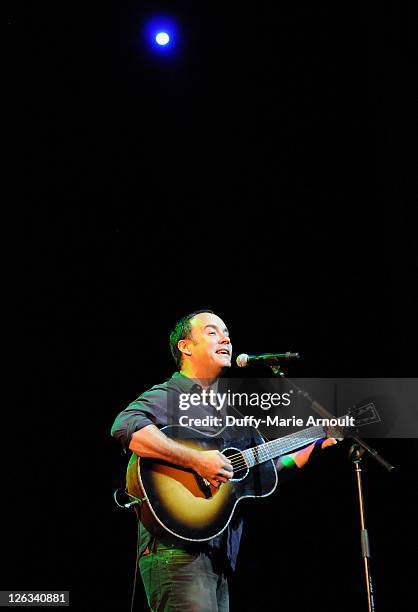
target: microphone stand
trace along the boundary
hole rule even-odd
[[[358,492],[359,508],[360,513],[361,541],[361,547],[364,564],[364,569],[369,612],[375,612],[374,599],[374,593],[372,577],[370,571],[370,551],[368,533],[365,524],[365,514],[363,493],[362,484],[362,476],[361,459],[363,453],[359,445],[356,443],[351,446],[349,455],[351,456],[356,475]]]
[[[370,567],[370,550],[368,533],[365,521],[365,508],[362,483],[362,473],[361,462],[362,456],[366,451],[381,465],[390,472],[394,470],[394,466],[388,462],[355,433],[348,428],[340,427],[336,427],[337,431],[341,433],[341,437],[350,437],[354,442],[350,450],[349,455],[353,462],[357,484],[358,497],[360,517],[360,527],[361,547],[364,566],[364,574],[366,586],[368,605],[368,612],[375,612],[373,582]],[[323,418],[329,419],[334,418],[332,414],[320,404],[311,398],[311,396],[292,381],[286,378],[278,363],[269,366],[275,376],[279,376],[287,382],[296,392],[310,403],[313,410]]]

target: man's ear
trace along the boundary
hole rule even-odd
[[[190,355],[192,354],[189,344],[190,346],[190,339],[182,339],[178,341],[178,349],[185,355],[191,356]]]

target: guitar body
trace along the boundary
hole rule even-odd
[[[273,460],[269,460],[248,469],[242,459],[241,451],[265,443],[261,435],[254,427],[233,429],[227,427],[214,435],[206,434],[192,428],[179,426],[167,426],[161,429],[168,437],[198,450],[218,450],[230,458],[236,468],[232,479],[216,488],[208,484],[193,470],[176,466],[160,460],[139,458],[133,453],[127,469],[127,490],[130,495],[140,498],[145,497],[146,501],[141,510],[141,520],[147,529],[156,536],[169,533],[176,538],[195,542],[208,540],[218,535],[227,527],[240,500],[250,497],[264,497],[271,494],[277,486],[277,474]]]

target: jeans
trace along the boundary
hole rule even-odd
[[[221,569],[217,569],[210,555],[205,552],[199,551],[192,554],[182,549],[165,545],[159,542],[154,551],[148,547],[139,560],[139,567],[149,605],[152,612],[170,612],[180,610],[184,612],[229,612],[229,598],[227,577]]]

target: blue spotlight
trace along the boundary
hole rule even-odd
[[[164,32],[159,32],[155,37],[155,39],[158,45],[163,46],[167,45],[169,43],[170,39],[170,37],[168,33]]]
[[[163,52],[166,50],[170,51],[169,56],[177,45],[176,42],[178,26],[176,19],[172,17],[158,16],[156,15],[148,20],[144,25],[144,30],[145,36],[151,46],[156,50]]]

